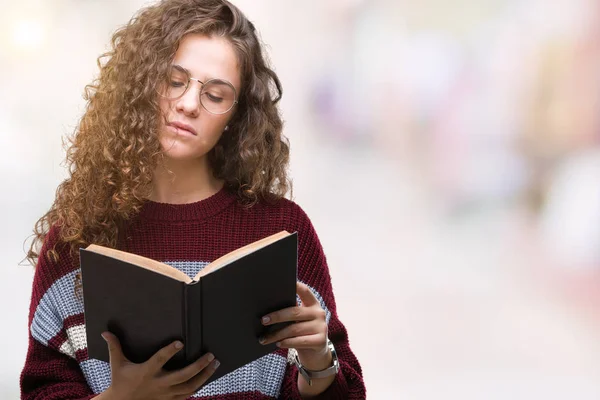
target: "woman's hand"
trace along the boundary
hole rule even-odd
[[[302,304],[298,306],[284,309],[268,314],[262,318],[262,324],[267,325],[289,321],[294,323],[270,335],[260,338],[260,344],[276,343],[279,348],[296,348],[301,363],[309,370],[322,370],[328,368],[332,362],[332,357],[327,346],[327,331],[326,313],[307,285],[297,282],[297,292]]]
[[[135,400],[139,399],[150,400],[163,400],[187,399],[201,387],[215,371],[219,364],[212,354],[207,353],[193,363],[177,371],[163,371],[164,364],[183,348],[183,343],[175,342],[163,348],[156,353],[146,362],[139,364],[133,363],[124,356],[117,337],[108,332],[102,334],[108,344],[109,350],[112,382],[110,388],[100,395],[97,399],[114,400]]]

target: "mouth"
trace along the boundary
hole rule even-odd
[[[167,124],[169,127],[176,128],[177,131],[183,131],[183,133],[187,133],[197,137],[197,133],[193,127],[187,124],[175,121],[171,122]]]

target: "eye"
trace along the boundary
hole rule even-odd
[[[180,81],[175,81],[171,80],[170,83],[171,87],[181,87],[185,86],[185,83]]]
[[[223,101],[223,98],[221,97],[219,97],[210,93],[205,93],[209,100],[213,102],[219,103]]]

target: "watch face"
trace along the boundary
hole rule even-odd
[[[307,370],[301,363],[294,348],[289,350],[292,360],[305,380],[312,386],[312,379],[319,378],[324,378],[338,373],[340,368],[339,365],[338,357],[332,342],[328,339],[328,347],[331,352],[332,356],[332,366],[321,371],[315,371]]]
[[[328,338],[328,346],[331,352],[332,356],[333,365],[335,373],[337,373],[339,370],[339,363],[336,350],[332,342]]]

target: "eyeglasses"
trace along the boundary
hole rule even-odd
[[[237,98],[237,93],[234,87],[230,82],[219,79],[211,79],[205,82],[199,80],[190,76],[187,70],[177,65],[171,67],[169,74],[165,82],[159,87],[158,94],[163,97],[172,100],[180,98],[187,92],[190,86],[190,82],[193,80],[201,84],[201,90],[199,95],[200,103],[205,110],[213,114],[223,114],[228,112],[238,103]]]

